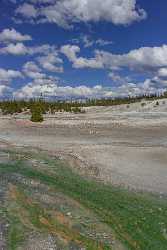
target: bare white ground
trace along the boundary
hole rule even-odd
[[[52,152],[61,154],[70,160],[69,155],[74,158],[73,164],[77,163],[82,168],[86,168],[87,175],[95,173],[97,178],[106,182],[110,182],[116,185],[121,185],[139,190],[144,190],[161,193],[167,193],[167,99],[159,101],[159,105],[156,105],[156,101],[152,102],[141,101],[146,104],[137,103],[129,105],[124,105],[113,107],[92,107],[86,109],[86,114],[77,114],[57,113],[54,117],[46,116],[43,124],[32,124],[26,116],[8,117],[0,116],[0,140],[8,141],[9,143],[18,145],[38,147]],[[91,171],[92,169],[97,171]]]

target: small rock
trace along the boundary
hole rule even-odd
[[[67,216],[71,217],[72,215],[70,211],[69,213],[68,211]]]

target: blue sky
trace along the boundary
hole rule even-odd
[[[167,81],[167,33],[166,29],[167,17],[167,2],[163,0],[156,1],[134,0],[23,0],[1,0],[0,15],[0,98],[25,98],[38,97],[42,93],[46,96],[50,97],[69,98],[81,98],[86,97],[93,98],[123,96],[166,91]]]

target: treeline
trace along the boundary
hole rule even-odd
[[[133,97],[129,97],[110,99],[92,99],[88,100],[84,103],[82,105],[83,107],[96,106],[112,106],[125,104],[129,104],[139,102],[143,100],[156,100],[160,99],[167,98],[167,92],[163,92],[165,93],[159,95],[155,94],[146,94]]]
[[[34,111],[35,110],[40,110],[38,111],[42,114],[45,114],[50,113],[48,114],[53,114],[57,112],[68,112],[79,113],[83,113],[84,111],[82,108],[80,103],[78,102],[73,103],[71,102],[59,101],[53,102],[47,101],[40,99],[34,99],[26,101],[24,100],[14,100],[0,101],[0,109],[3,115],[12,114],[22,113],[23,112],[28,113],[28,112],[32,114]]]
[[[13,114],[25,112],[31,112],[31,115],[34,110],[39,110],[41,114],[47,114],[45,113],[53,114],[57,112],[67,112],[80,113],[84,113],[84,107],[97,106],[111,106],[125,104],[129,104],[137,102],[139,102],[144,99],[147,100],[154,100],[163,98],[167,97],[167,93],[157,96],[156,94],[148,95],[142,95],[134,97],[117,98],[113,99],[90,99],[82,101],[47,101],[43,99],[39,99],[23,100],[12,100],[0,101],[0,109],[2,113],[2,114],[6,115],[7,114]]]

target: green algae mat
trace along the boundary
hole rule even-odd
[[[133,250],[163,250],[167,249],[167,197],[163,196],[153,195],[146,193],[138,193],[106,185],[80,176],[70,169],[61,159],[49,156],[46,153],[25,149],[1,150],[0,155],[0,249],[19,250],[51,250],[55,249],[88,250],[124,250],[128,249]]]

